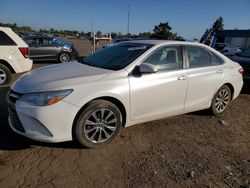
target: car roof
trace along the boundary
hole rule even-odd
[[[124,41],[124,43],[139,43],[146,44],[157,45],[172,44],[193,45],[200,46],[204,46],[208,47],[206,45],[196,42],[181,41],[167,40],[130,40],[128,41]]]
[[[30,36],[25,36],[24,39],[33,38],[42,38],[49,39],[53,39],[53,37],[46,36],[36,35],[28,35]]]

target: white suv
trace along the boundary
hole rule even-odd
[[[27,71],[31,70],[33,62],[33,61],[29,59],[29,49],[27,44],[14,32],[9,28],[5,27],[0,27],[0,85],[8,84],[11,80],[11,73],[18,73]]]

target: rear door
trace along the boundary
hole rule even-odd
[[[206,108],[204,107],[209,107],[211,101],[214,95],[220,86],[223,82],[225,75],[223,68],[223,61],[221,58],[204,48],[196,46],[185,46],[186,54],[188,58],[188,64],[189,68],[188,71],[189,79],[187,95],[185,106],[185,112],[188,112]]]

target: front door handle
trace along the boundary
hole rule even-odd
[[[187,76],[181,76],[176,79],[180,80],[186,80],[187,78]]]
[[[222,74],[223,72],[223,70],[219,69],[221,70],[217,70],[216,73],[218,74]]]

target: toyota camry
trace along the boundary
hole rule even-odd
[[[222,115],[227,109],[231,101],[237,98],[241,90],[243,83],[242,75],[243,71],[242,67],[215,50],[202,44],[187,42],[148,40],[139,40],[119,43],[82,59],[78,62],[65,63],[39,68],[23,75],[13,84],[7,98],[9,113],[9,124],[13,131],[32,139],[47,142],[56,142],[76,140],[86,147],[97,147],[108,143],[114,139],[121,127],[127,127],[140,123],[159,119],[205,109],[209,109],[216,116]]]

